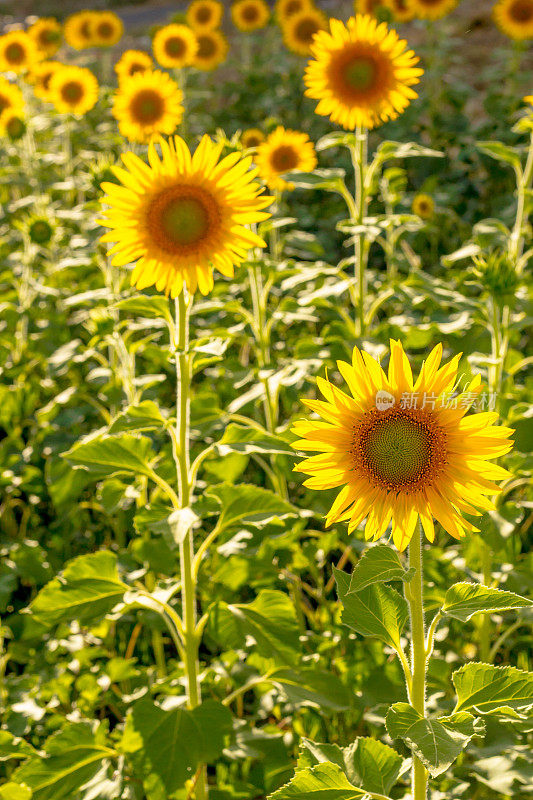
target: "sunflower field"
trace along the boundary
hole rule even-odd
[[[0,800],[526,800],[533,793],[532,351],[533,169],[533,0],[220,0],[110,2],[6,1],[0,10]]]

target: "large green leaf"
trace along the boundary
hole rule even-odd
[[[84,439],[77,443],[64,455],[73,466],[85,469],[97,478],[120,473],[131,473],[151,476],[153,471],[151,465],[155,457],[150,439],[146,437],[123,434],[114,436],[101,433]]]
[[[33,755],[37,755],[37,752],[31,744],[23,739],[13,736],[13,734],[5,730],[0,730],[0,761],[5,761],[11,759],[24,759]]]
[[[160,318],[164,319],[168,322],[172,322],[172,315],[170,311],[169,299],[159,294],[149,295],[138,294],[130,298],[125,299],[118,302],[115,307],[124,312],[149,318]]]
[[[323,712],[328,709],[335,711],[341,711],[347,709],[350,704],[350,694],[348,690],[338,677],[333,673],[311,667],[297,669],[281,668],[270,674],[270,680],[279,685],[287,696],[288,701],[297,704],[301,703],[313,705]]]
[[[255,453],[274,454],[284,454],[294,457],[295,451],[288,443],[279,437],[262,430],[231,423],[226,429],[223,436],[217,443],[215,449],[220,456],[224,456],[231,452],[241,453],[247,455]]]
[[[358,592],[349,593],[350,583],[350,576],[345,573],[334,568],[339,596],[343,605],[342,622],[360,635],[375,637],[396,648],[400,648],[400,637],[409,615],[407,603],[403,597],[391,587],[378,584],[371,585]]]
[[[477,662],[468,664],[453,673],[452,678],[458,698],[455,711],[471,710],[481,714],[494,714],[515,717],[525,716],[527,711],[533,706],[533,673],[520,670],[511,666],[496,667],[492,665]]]
[[[209,629],[213,637],[224,647],[234,649],[243,648],[248,637],[255,639],[257,652],[267,658],[272,658],[280,665],[294,665],[299,659],[299,632],[294,607],[288,596],[279,591],[265,589],[260,592],[254,601],[248,604],[230,604],[219,602],[211,608],[209,618]]]
[[[62,574],[45,585],[31,603],[30,610],[41,623],[50,627],[60,622],[69,622],[75,619],[82,623],[100,619],[122,600],[124,593],[128,588],[119,578],[117,568],[117,557],[109,551],[100,551],[92,554],[79,556],[68,563]]]
[[[474,735],[481,735],[484,731],[484,724],[468,712],[455,713],[450,716],[431,719],[423,716],[410,705],[406,703],[396,703],[390,708],[386,718],[387,729],[392,739],[401,738],[411,747],[413,752],[424,764],[432,776],[436,777],[446,771],[463,750]]]
[[[302,749],[298,764],[299,769],[325,762],[333,762],[341,768],[351,783],[364,791],[382,794],[388,794],[404,770],[406,765],[403,758],[390,747],[375,739],[368,737],[359,737],[350,745],[343,748],[333,744],[319,744],[306,739],[302,739]]]
[[[414,571],[405,569],[397,552],[387,545],[378,545],[366,550],[354,569],[351,577],[348,594],[359,592],[367,587],[376,583],[385,582],[396,580],[408,581],[413,577]]]
[[[166,708],[156,703],[146,694],[142,699],[136,702],[128,716],[121,744],[122,751],[131,755],[138,765],[149,790],[149,794],[154,797],[165,797],[183,788],[186,780],[192,779],[199,763],[214,761],[222,751],[225,739],[232,731],[232,714],[226,707],[214,700],[208,700],[190,712],[184,705],[175,705],[179,698],[168,698]]]
[[[221,505],[221,510],[218,524],[222,530],[237,525],[251,525],[259,528],[275,519],[282,519],[288,516],[296,516],[296,509],[289,503],[270,491],[253,485],[241,484],[234,486],[227,483],[208,488],[206,494],[216,497]]]
[[[533,606],[533,602],[512,592],[504,591],[474,583],[463,582],[452,585],[446,593],[444,604],[442,608],[442,613],[462,621],[467,621],[478,612],[498,612]]]
[[[131,405],[123,412],[118,415],[109,427],[108,434],[116,434],[125,431],[132,431],[136,433],[143,431],[163,428],[167,422],[156,403],[150,400],[146,400],[136,405]]]
[[[310,800],[311,796],[315,800],[360,800],[365,796],[366,792],[352,785],[340,767],[336,764],[325,762],[313,767],[300,770],[296,772],[292,780],[269,796],[269,800]]]
[[[108,759],[116,757],[116,752],[105,745],[105,731],[101,727],[94,733],[92,724],[85,723],[67,723],[60,732],[50,737],[44,745],[45,757],[32,758],[16,770],[11,777],[14,782],[26,784],[33,792],[33,800],[60,800],[75,797],[81,787],[94,777]]]

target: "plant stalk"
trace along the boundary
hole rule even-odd
[[[422,552],[423,532],[419,524],[419,533],[414,535],[409,547],[409,566],[415,570],[415,575],[410,583],[407,598],[409,603],[411,630],[411,666],[412,678],[411,701],[412,705],[421,715],[425,717],[426,672],[427,666],[426,661],[425,630],[423,600],[423,556]],[[413,800],[426,800],[428,779],[427,772],[423,764],[417,757],[413,755],[412,784],[412,794]]]
[[[363,226],[365,217],[368,199],[367,195],[366,178],[368,154],[368,132],[365,128],[358,126],[356,133],[356,141],[352,151],[352,160],[355,176],[355,195],[357,214],[357,218],[353,220],[358,226]],[[365,306],[366,284],[366,268],[368,252],[365,233],[361,231],[355,238],[355,274],[357,286],[357,308],[358,334],[362,337],[365,333]]]

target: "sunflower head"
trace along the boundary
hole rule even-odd
[[[270,10],[265,0],[236,0],[231,7],[231,14],[233,22],[238,29],[244,32],[251,32],[265,27],[269,20],[270,16]]]
[[[14,30],[0,36],[0,71],[5,72],[9,71],[19,74],[25,72],[31,68],[41,57],[34,40],[29,34],[21,30]]]
[[[186,13],[186,18],[187,22],[193,29],[198,31],[211,30],[218,28],[222,20],[224,12],[224,5],[218,0],[193,0],[188,7]]]
[[[221,159],[222,144],[216,144],[205,135],[192,156],[183,139],[177,136],[168,140],[160,139],[161,156],[152,141],[149,147],[149,165],[132,153],[126,153],[122,157],[126,169],[116,167],[114,171],[122,185],[103,184],[105,209],[102,224],[111,229],[101,240],[115,243],[110,252],[116,265],[135,263],[131,281],[139,290],[152,285],[173,297],[177,296],[185,284],[189,292],[208,293],[213,287],[213,268],[231,278],[235,266],[245,261],[249,248],[265,246],[265,242],[246,226],[266,219],[271,215],[263,210],[271,204],[272,198],[264,196],[260,185],[254,181],[255,171],[250,171],[251,159],[234,152]]]
[[[20,111],[12,109],[6,109],[0,116],[0,128],[3,134],[8,137],[11,141],[19,141],[24,135],[26,133],[27,127],[25,120]]]
[[[0,114],[9,109],[20,113],[24,108],[24,100],[22,92],[18,86],[8,81],[4,76],[0,76]]]
[[[431,218],[433,216],[435,208],[433,198],[429,195],[422,193],[420,193],[414,196],[412,207],[413,213],[417,215],[422,219],[426,220]]]
[[[328,20],[325,14],[316,8],[309,8],[288,17],[282,25],[283,38],[286,45],[292,52],[305,57],[309,57],[312,51],[311,49],[316,35],[319,31],[323,31],[327,30],[328,24]]]
[[[198,50],[198,43],[197,36],[193,30],[186,25],[172,23],[158,30],[155,35],[152,44],[155,57],[160,65],[169,68],[182,68],[193,63]]]
[[[460,0],[412,0],[414,15],[420,18],[433,20],[441,18],[456,8]]]
[[[28,222],[27,228],[29,237],[32,242],[38,245],[45,245],[49,244],[54,233],[54,228],[48,219],[44,216],[33,216]]]
[[[314,0],[276,0],[274,12],[279,23],[282,24],[293,15],[301,12],[305,10],[316,8]]]
[[[354,6],[354,14],[369,14],[375,16],[386,7],[386,0],[354,0],[353,6]]]
[[[131,77],[135,74],[148,70],[153,69],[153,62],[151,57],[147,52],[139,50],[128,50],[123,53],[121,57],[114,67],[119,83],[125,78]]]
[[[517,41],[527,40],[533,38],[533,0],[498,0],[494,8],[493,13],[494,18],[501,31],[511,38]]]
[[[114,12],[108,11],[96,12],[91,23],[91,32],[94,45],[100,47],[111,47],[118,43],[122,37],[124,31],[124,27],[121,19]]]
[[[428,541],[435,540],[434,519],[452,536],[459,539],[469,532],[478,530],[463,515],[479,516],[494,507],[488,497],[501,491],[496,481],[512,477],[508,471],[490,461],[511,450],[510,429],[495,425],[498,414],[484,411],[466,416],[475,401],[483,408],[483,395],[479,375],[461,393],[456,390],[459,355],[441,367],[442,345],[435,347],[424,363],[417,381],[413,380],[411,367],[400,342],[392,341],[388,373],[367,353],[354,348],[352,363],[338,362],[339,370],[348,387],[349,395],[328,380],[317,379],[318,386],[325,399],[303,401],[322,419],[297,422],[292,430],[300,439],[293,444],[296,449],[319,453],[302,461],[296,469],[310,476],[304,484],[313,489],[340,489],[326,520],[326,525],[348,520],[348,531],[352,533],[366,518],[365,537],[374,540],[385,534],[390,526],[394,543],[401,552],[406,548],[420,519]]]
[[[59,113],[72,113],[81,116],[94,107],[98,98],[98,83],[96,77],[89,69],[76,66],[64,66],[54,72],[49,80],[50,99]]]
[[[412,88],[419,80],[424,71],[417,67],[418,59],[412,50],[407,50],[405,41],[383,23],[379,24],[373,16],[359,15],[349,19],[346,27],[340,20],[330,20],[330,32],[322,31],[317,34],[311,48],[313,56],[305,72],[306,94],[310,97],[319,100],[315,113],[327,116],[347,129],[353,130],[357,127],[373,128],[383,122],[397,117],[417,95]]]
[[[416,15],[414,4],[414,0],[384,0],[384,4],[391,12],[395,21],[402,22],[408,22],[414,19]]]
[[[62,28],[59,22],[53,17],[39,18],[28,30],[28,34],[33,40],[40,54],[44,57],[48,58],[54,55],[58,50],[61,44],[62,38]]]
[[[241,135],[241,142],[243,149],[255,149],[265,140],[265,136],[261,130],[256,128],[252,128],[244,131]]]
[[[115,96],[113,114],[118,121],[121,134],[132,142],[148,142],[154,134],[172,134],[183,118],[183,93],[172,79],[167,74],[160,71],[145,70],[121,81],[119,88]]]
[[[292,189],[293,185],[286,181],[282,176],[295,172],[311,172],[316,166],[317,162],[315,149],[307,134],[278,126],[257,149],[257,154],[255,160],[260,175],[270,188],[277,190]]]
[[[32,83],[35,96],[45,101],[50,102],[50,83],[52,75],[57,71],[63,68],[63,64],[57,61],[45,60],[33,66],[30,75],[31,83]]]
[[[225,61],[229,47],[227,39],[221,31],[217,30],[196,31],[198,48],[192,65],[197,68],[206,71],[214,70]]]
[[[98,12],[85,10],[83,11],[74,13],[67,17],[64,24],[64,36],[67,43],[74,49],[80,50],[94,46],[93,31],[93,24],[98,16]]]
[[[486,256],[482,255],[474,257],[474,273],[483,287],[499,306],[513,306],[516,293],[520,285],[520,278],[515,264],[505,251],[493,250]]]

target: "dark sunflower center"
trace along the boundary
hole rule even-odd
[[[291,2],[287,3],[285,7],[285,13],[287,16],[292,15],[300,11],[303,7],[302,0],[291,0]]]
[[[21,138],[24,133],[26,129],[24,122],[20,118],[16,117],[12,117],[7,123],[6,128],[8,135],[13,139],[17,139]]]
[[[287,145],[283,145],[278,147],[272,152],[271,159],[272,166],[277,172],[282,173],[295,169],[298,163],[298,154],[292,146]]]
[[[146,69],[145,65],[137,62],[138,63],[132,63],[129,68],[129,75],[131,76],[140,72],[144,72]]]
[[[209,216],[207,210],[198,198],[184,196],[171,201],[161,213],[161,227],[165,234],[174,242],[179,245],[190,245],[204,238],[209,226]]]
[[[53,74],[53,70],[50,70],[50,71],[43,74],[40,78],[40,83],[44,90],[48,90],[50,81]]]
[[[8,99],[4,96],[0,94],[0,113],[10,106],[10,103]]]
[[[88,21],[86,21],[81,23],[79,30],[80,36],[86,40],[89,40],[91,35],[90,32],[90,26]]]
[[[209,193],[199,187],[177,186],[163,190],[155,197],[148,208],[147,221],[147,228],[155,242],[167,253],[176,254],[196,248],[207,238],[216,232],[220,218],[219,210],[215,200]]]
[[[12,64],[19,64],[24,61],[25,53],[24,47],[18,43],[14,42],[14,43],[9,44],[5,51],[5,56],[7,61]]]
[[[54,29],[44,29],[40,32],[39,37],[39,42],[43,45],[47,45],[55,43],[59,40],[59,36],[58,32]]]
[[[515,21],[520,22],[530,22],[533,18],[533,2],[530,0],[517,0],[509,7],[510,14]]]
[[[52,231],[51,227],[48,222],[42,220],[38,220],[33,222],[30,228],[30,236],[33,241],[37,243],[43,243],[48,241],[51,237]]]
[[[212,38],[204,35],[198,37],[198,56],[201,58],[208,58],[212,56],[216,53],[216,46]]]
[[[242,12],[242,17],[245,21],[249,23],[255,23],[258,19],[258,9],[253,5],[249,4],[249,5],[243,7]]]
[[[81,84],[76,81],[67,82],[62,88],[61,91],[62,98],[66,101],[65,102],[73,104],[78,102],[82,97],[84,92]]]
[[[436,6],[442,4],[442,0],[419,0],[419,1],[422,5],[429,6]]]
[[[295,27],[294,33],[296,38],[301,42],[307,45],[311,44],[314,36],[320,29],[317,23],[314,19],[306,18],[300,21]]]
[[[354,58],[346,64],[344,71],[344,79],[349,87],[357,91],[366,91],[372,87],[375,81],[377,74],[377,65],[371,57],[365,56],[364,57]]]
[[[253,135],[249,135],[246,139],[245,142],[247,147],[249,148],[256,147],[261,143],[261,139],[257,136]]]
[[[205,24],[209,22],[211,18],[211,9],[207,7],[200,7],[196,12],[196,18],[197,22],[201,24]]]
[[[105,39],[111,39],[114,33],[114,28],[111,23],[107,22],[103,22],[98,25],[97,31],[100,38]]]
[[[134,98],[131,105],[131,110],[132,114],[137,121],[143,124],[150,124],[155,122],[160,119],[164,112],[165,107],[164,100],[159,93],[151,89],[146,89],[139,92]]]
[[[181,37],[176,36],[172,36],[167,39],[165,43],[165,50],[168,55],[172,57],[182,57],[186,49],[185,43]]]

